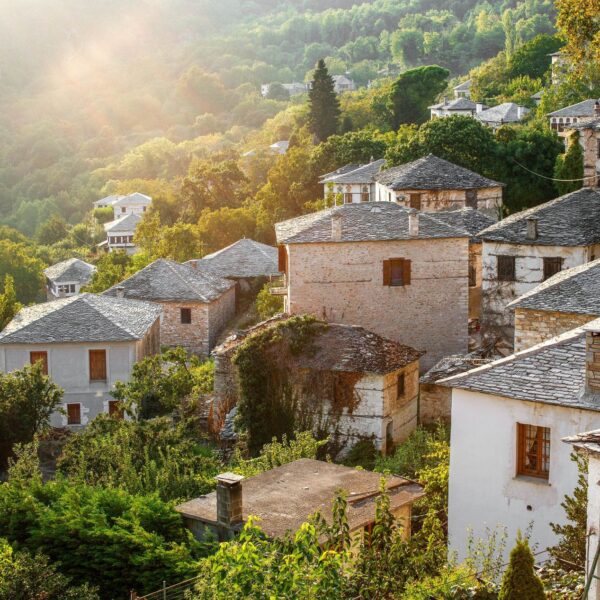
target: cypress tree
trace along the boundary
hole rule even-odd
[[[583,152],[579,142],[580,136],[579,131],[574,131],[569,138],[568,148],[566,153],[557,156],[554,175],[557,180],[576,180],[574,181],[556,181],[555,186],[560,196],[577,190],[581,188],[583,184],[582,178],[584,173],[583,164]]]
[[[544,600],[545,596],[543,585],[540,579],[536,574],[534,570],[534,559],[527,540],[522,538],[519,531],[516,546],[511,550],[509,566],[504,574],[499,595],[497,600]]]
[[[320,59],[317,64],[309,92],[309,128],[318,143],[326,140],[330,136],[337,133],[339,120],[341,112],[338,98],[334,90],[334,82],[332,77],[329,73],[323,59]]]

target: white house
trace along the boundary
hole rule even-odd
[[[349,164],[342,167],[333,172],[320,176],[320,182],[324,187],[324,195],[325,199],[331,191],[335,195],[341,195],[344,203],[353,203],[368,202],[375,198],[375,176],[382,168],[385,163],[385,159],[378,159],[363,165]]]
[[[139,213],[129,213],[121,217],[104,225],[104,228],[107,235],[107,240],[103,243],[107,248],[109,252],[117,250],[122,250],[129,254],[134,254],[137,249],[134,243],[134,236],[136,228],[142,217]]]
[[[600,352],[596,351],[600,334],[600,319],[526,350],[440,382],[452,388],[452,423],[449,491],[449,551],[457,553],[459,561],[466,558],[469,536],[484,539],[495,527],[506,528],[509,540],[513,540],[518,531],[531,531],[531,542],[540,552],[557,542],[549,523],[565,523],[565,514],[561,504],[566,494],[571,494],[577,483],[577,467],[570,459],[570,450],[560,441],[566,436],[600,427],[600,386],[597,379],[600,368]]]
[[[95,266],[76,258],[72,258],[51,266],[45,269],[47,300],[53,300],[62,297],[71,296],[80,293],[81,287],[88,283],[96,270]]]
[[[445,96],[442,102],[429,106],[431,118],[438,118],[447,117],[455,115],[469,116],[473,116],[479,111],[485,109],[483,104],[472,102],[468,96],[458,96],[453,100],[449,100]]]
[[[334,83],[334,91],[337,93],[341,93],[356,90],[356,85],[354,81],[344,75],[334,75],[332,76]]]
[[[453,90],[455,98],[465,98],[470,99],[471,95],[471,88],[472,82],[470,78],[454,87]]]
[[[9,372],[41,360],[45,372],[64,390],[64,415],[55,412],[51,419],[52,426],[82,426],[99,414],[119,412],[120,407],[110,394],[117,381],[127,381],[134,364],[145,357],[160,351],[160,329],[161,307],[151,303],[93,295],[88,293],[23,308],[0,334],[0,371]]]
[[[530,109],[512,102],[507,102],[496,106],[479,111],[474,116],[485,125],[495,130],[503,125],[521,123],[529,113]]]
[[[507,305],[561,270],[581,265],[600,256],[600,193],[589,188],[583,188],[577,191],[508,217],[480,232],[479,237],[483,240],[482,323],[483,330],[512,342],[514,322],[512,312],[507,309]]]
[[[281,83],[282,87],[287,91],[290,97],[304,93],[308,92],[308,86],[306,83],[298,82],[294,82],[290,83]],[[270,90],[272,83],[267,83],[265,84],[261,84],[261,94],[264,98],[267,96]]]
[[[600,101],[596,98],[592,98],[560,109],[550,113],[546,116],[549,118],[550,126],[560,136],[565,137],[565,129],[572,125],[590,120],[600,116]]]
[[[151,204],[152,200],[150,196],[137,192],[126,195],[112,195],[93,202],[94,208],[112,207],[114,212],[114,219],[116,220],[128,214],[143,214]]]

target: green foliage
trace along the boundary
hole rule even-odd
[[[40,362],[9,373],[0,373],[0,464],[5,464],[7,458],[10,454],[12,445],[18,443],[31,442],[35,435],[44,431],[49,427],[51,414],[59,409],[64,392],[50,380],[43,372],[43,366]]]
[[[308,95],[309,97],[309,117],[308,121],[310,130],[319,142],[325,141],[329,137],[337,132],[340,114],[339,100],[334,90],[334,82],[332,77],[329,73],[323,59],[319,59],[313,77]]]
[[[288,91],[284,88],[282,84],[278,82],[274,82],[270,84],[268,92],[266,96],[269,99],[278,100],[282,100],[284,101],[289,100],[290,96]]]
[[[536,37],[519,47],[511,56],[508,66],[509,69],[508,78],[512,79],[521,76],[527,76],[533,78],[542,78],[547,72],[551,64],[551,59],[550,54],[558,51],[563,44],[559,37],[545,34]]]
[[[412,69],[402,73],[392,85],[390,99],[390,109],[392,116],[392,129],[396,130],[400,125],[414,123],[419,124],[428,120],[429,116],[428,108],[439,94],[446,89],[449,71],[436,65]]]
[[[93,216],[101,225],[111,221],[114,219],[114,209],[109,206],[105,207],[98,207],[93,210]]]
[[[164,417],[139,422],[112,418],[102,415],[94,419],[83,431],[70,436],[57,463],[58,471],[67,477],[71,482],[85,485],[122,489],[133,495],[157,493],[163,501],[185,500],[210,492],[214,487],[214,478],[222,467],[216,455],[198,436],[198,424],[193,420],[185,420],[176,424]]]
[[[584,160],[583,151],[579,142],[580,136],[579,131],[574,131],[569,138],[568,148],[565,154],[556,156],[556,161],[554,175],[557,180],[554,184],[560,196],[580,189],[585,183],[583,179],[584,173]]]
[[[30,303],[40,299],[44,281],[42,271],[45,266],[33,253],[32,248],[22,243],[15,243],[7,239],[0,239],[0,281],[5,281],[6,274],[12,276],[14,283],[18,300],[24,304]]]
[[[38,243],[46,245],[54,244],[66,238],[68,231],[68,227],[66,222],[60,215],[53,215],[52,217],[38,227],[36,234],[36,238]]]
[[[214,386],[214,372],[215,368],[213,359],[209,359],[200,364],[191,364],[189,368],[194,384],[192,391],[192,395],[207,394],[212,393]]]
[[[100,600],[95,590],[86,584],[74,587],[65,576],[57,572],[56,567],[48,562],[48,558],[41,554],[32,555],[22,551],[16,553],[6,540],[0,538],[0,600]]]
[[[83,292],[101,293],[126,278],[128,270],[133,259],[124,252],[120,251],[108,253],[101,257],[96,264],[97,270],[93,275],[88,285],[82,288]]]
[[[4,278],[4,286],[2,294],[0,294],[0,331],[2,331],[22,307],[20,303],[17,300],[14,284],[14,278],[8,274]]]
[[[283,313],[283,296],[273,295],[270,291],[272,287],[277,287],[277,282],[273,283],[268,283],[264,284],[258,293],[256,299],[256,307],[261,320],[265,320],[279,313]]]
[[[545,596],[542,582],[536,574],[534,570],[534,558],[532,554],[527,540],[521,537],[520,532],[515,546],[511,551],[509,564],[504,574],[498,598],[498,600],[544,600]]]
[[[366,439],[358,442],[350,449],[344,458],[343,463],[344,465],[354,467],[358,466],[368,470],[374,470],[378,458],[380,455],[371,439]]]

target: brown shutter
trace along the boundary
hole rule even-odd
[[[411,282],[411,261],[407,259],[403,259],[403,284],[408,286]]]
[[[391,284],[391,261],[389,260],[384,260],[383,263],[383,285],[386,286],[390,286]]]
[[[71,425],[81,424],[81,412],[80,408],[81,408],[79,403],[75,403],[71,404],[67,404],[67,424]]]
[[[94,381],[95,380],[105,381],[107,379],[106,364],[106,350],[90,350],[89,353],[90,380]]]
[[[285,245],[278,245],[278,270],[283,273],[287,275],[287,253]]]
[[[40,361],[42,362],[42,370],[44,375],[48,375],[48,356],[46,351],[31,351],[30,354],[30,363],[33,365]]]

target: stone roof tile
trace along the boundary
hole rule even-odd
[[[55,283],[66,282],[76,282],[82,284],[88,283],[96,269],[94,265],[88,263],[77,258],[72,258],[53,265],[45,269],[44,273],[47,278]]]

